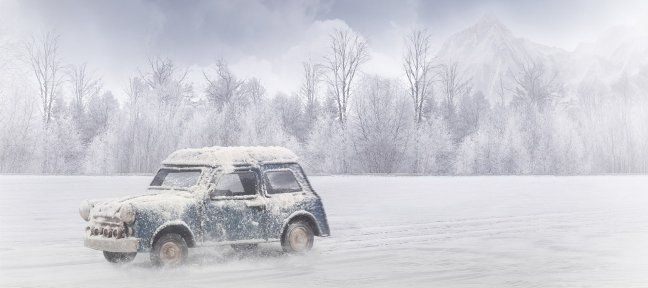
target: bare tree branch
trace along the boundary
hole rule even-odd
[[[414,109],[416,122],[420,124],[424,117],[425,105],[428,104],[433,93],[433,88],[432,84],[433,78],[432,72],[433,66],[431,61],[430,42],[430,36],[427,30],[413,30],[405,38],[406,52],[403,59],[403,64],[409,87],[409,93],[412,98]]]
[[[309,114],[312,114],[314,109],[315,105],[317,94],[318,85],[321,79],[321,68],[322,68],[320,64],[314,64],[310,58],[307,62],[303,62],[304,77],[304,81],[301,88],[301,93],[306,99],[306,109]]]
[[[330,55],[325,57],[326,67],[330,72],[327,78],[328,85],[331,90],[336,102],[338,115],[338,119],[342,125],[345,125],[348,105],[348,101],[351,95],[351,89],[354,78],[360,66],[369,60],[369,56],[367,43],[348,29],[346,30],[335,30],[330,36]]]
[[[84,112],[86,99],[98,93],[101,89],[101,84],[99,79],[93,77],[86,72],[87,64],[85,63],[79,66],[72,67],[68,73],[69,75],[69,80],[72,84],[73,94],[72,104],[74,112],[77,117]]]
[[[541,111],[548,107],[550,107],[560,95],[561,88],[557,80],[557,73],[552,73],[548,75],[545,67],[543,64],[535,62],[530,62],[522,65],[522,71],[518,74],[513,76],[513,79],[516,85],[515,92],[515,99],[518,103],[522,103],[536,107]]]
[[[441,88],[444,98],[442,102],[444,117],[451,117],[455,112],[456,98],[470,92],[472,88],[468,80],[462,78],[458,69],[458,63],[452,63],[450,64],[445,64],[440,66],[440,76]]]
[[[27,56],[27,61],[36,79],[41,103],[44,123],[49,124],[52,118],[52,109],[57,96],[58,89],[62,81],[62,76],[60,72],[62,65],[58,52],[58,44],[59,36],[53,32],[47,32],[38,39],[32,37],[24,46]]]
[[[216,75],[215,79],[211,78],[204,70],[203,75],[208,84],[205,92],[209,101],[219,109],[222,109],[223,106],[231,102],[239,91],[244,82],[236,78],[236,77],[230,70],[226,63],[220,58],[217,63]]]

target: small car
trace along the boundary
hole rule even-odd
[[[304,253],[312,248],[315,236],[328,237],[330,233],[325,211],[320,196],[314,191],[295,154],[286,148],[278,147],[208,147],[195,149],[181,149],[169,155],[155,175],[145,194],[116,200],[83,201],[79,210],[81,216],[87,223],[84,245],[89,248],[102,251],[106,260],[113,263],[123,263],[132,261],[137,253],[150,252],[150,260],[154,265],[171,266],[182,264],[187,258],[189,248],[213,244],[230,245],[236,250],[253,249],[258,243],[279,242],[284,251],[291,253]]]

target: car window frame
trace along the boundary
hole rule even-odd
[[[266,197],[270,198],[276,195],[288,194],[299,193],[305,193],[304,186],[300,183],[299,179],[293,170],[287,167],[284,168],[276,168],[265,170],[263,172],[264,193]],[[271,191],[271,186],[270,181],[267,175],[267,173],[276,172],[283,172],[281,171],[286,171],[290,172],[293,176],[300,189],[299,191],[295,191],[278,193],[269,193],[270,189]]]
[[[255,192],[253,195],[243,195],[221,196],[211,196],[212,191],[216,188],[217,183],[215,184],[209,181],[210,187],[207,193],[207,199],[211,201],[236,200],[248,200],[257,198],[261,193],[262,187],[261,189],[262,182],[259,171],[256,169],[238,169],[234,171],[227,173],[218,173],[212,177],[219,177],[219,182],[221,177],[224,175],[233,174],[250,173],[254,174],[256,179]]]
[[[205,177],[206,173],[205,174],[206,169],[205,167],[195,166],[177,167],[171,166],[165,166],[156,170],[155,174],[152,179],[148,186],[148,189],[163,190],[174,190],[191,191],[195,187],[201,185]],[[151,185],[155,179],[160,170],[164,170],[187,171],[195,171],[197,170],[201,172],[196,182],[193,186],[185,188],[186,187],[161,186],[155,186]]]

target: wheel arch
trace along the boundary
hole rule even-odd
[[[296,221],[304,221],[310,224],[310,225],[313,230],[315,236],[321,236],[321,230],[318,222],[314,216],[310,213],[306,211],[297,211],[290,215],[283,223],[280,237],[284,237],[282,236],[290,224]]]
[[[173,222],[168,222],[158,227],[151,238],[150,244],[153,248],[154,243],[163,235],[170,233],[175,233],[183,237],[189,248],[192,248],[196,246],[196,242],[194,233],[192,231],[186,223],[182,221],[171,221]]]

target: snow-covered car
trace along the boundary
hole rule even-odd
[[[279,147],[208,147],[197,149],[181,149],[169,155],[153,179],[145,194],[116,200],[104,200],[84,201],[80,208],[80,216],[88,222],[84,244],[90,248],[102,251],[108,262],[119,263],[132,261],[138,252],[150,252],[150,260],[157,265],[178,265],[185,261],[188,255],[188,248],[212,244],[226,244],[237,250],[254,248],[259,243],[280,242],[284,251],[294,253],[306,252],[311,249],[315,236],[326,236],[330,234],[325,211],[321,199],[314,190],[292,151]]]

